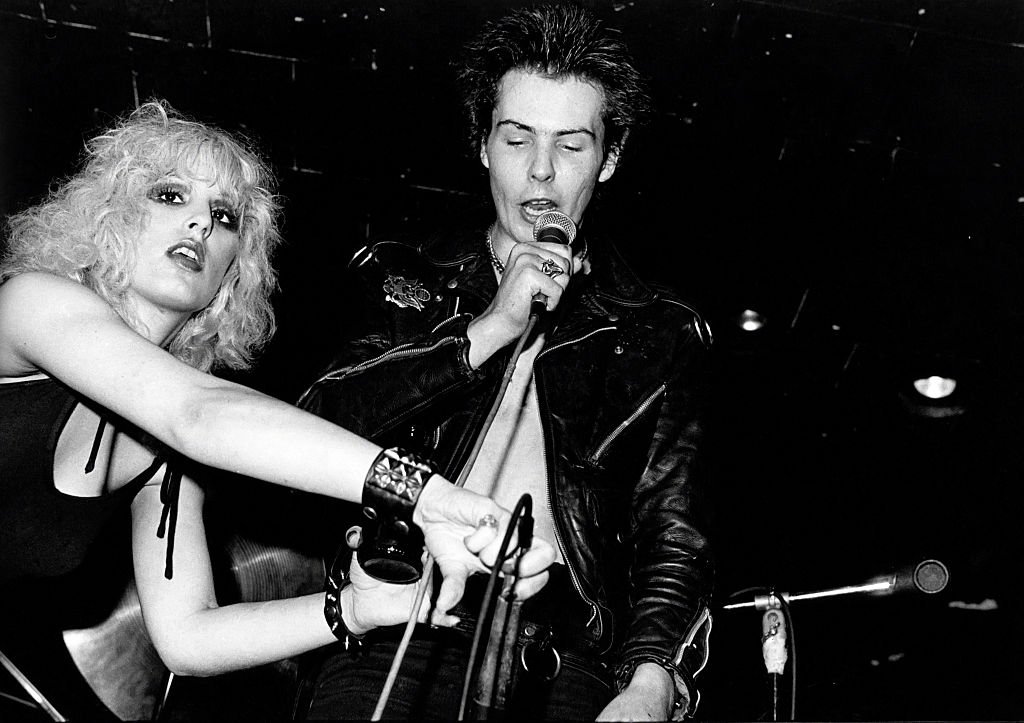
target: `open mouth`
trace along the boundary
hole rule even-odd
[[[553,201],[549,199],[532,199],[522,203],[521,206],[526,212],[532,215],[539,215],[547,211],[553,210],[557,209],[557,204]]]
[[[202,245],[189,242],[181,242],[168,249],[167,254],[173,261],[183,268],[197,272],[203,270],[204,264],[205,250]]]

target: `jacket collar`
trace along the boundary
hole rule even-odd
[[[492,298],[497,286],[486,247],[486,224],[466,227],[435,235],[426,241],[421,250],[424,260],[447,276],[455,271],[451,277],[465,290],[474,291],[487,300]],[[581,293],[594,295],[596,301],[627,307],[642,307],[654,303],[658,294],[635,274],[612,243],[599,239],[587,238],[590,245],[591,273],[585,278],[586,286]]]

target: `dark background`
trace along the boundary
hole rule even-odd
[[[992,719],[1024,716],[1017,675],[1021,645],[1018,514],[1021,504],[1021,224],[1024,207],[1024,6],[1015,0],[703,0],[596,0],[588,4],[622,30],[652,83],[658,112],[592,208],[588,223],[620,238],[630,261],[677,288],[705,312],[714,329],[717,378],[714,432],[718,604],[736,590],[761,585],[796,593],[854,583],[933,556],[948,564],[951,584],[939,595],[801,602],[791,610],[798,644],[798,716],[808,719]],[[161,96],[186,113],[253,136],[274,164],[285,200],[286,246],[280,254],[279,334],[246,382],[293,401],[320,369],[346,319],[337,303],[345,261],[366,239],[433,222],[477,204],[485,176],[465,143],[447,64],[462,41],[517,2],[274,0],[0,0],[0,215],[37,201],[53,179],[72,172],[84,138],[143,100]],[[755,719],[766,715],[768,696],[759,650],[760,613],[718,611],[700,713],[711,719]],[[923,409],[909,382],[936,372],[958,377],[953,410]],[[735,320],[747,308],[765,315],[761,331],[743,332]],[[963,609],[988,600],[989,611]]]

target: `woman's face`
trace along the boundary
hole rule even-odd
[[[218,184],[181,175],[170,175],[150,185],[145,202],[147,217],[137,243],[137,265],[131,289],[143,321],[155,332],[167,333],[169,323],[172,330],[194,313],[206,307],[217,293],[228,269],[239,251],[239,213]]]

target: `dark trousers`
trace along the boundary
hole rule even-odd
[[[557,571],[543,591],[523,606],[513,674],[513,691],[504,711],[490,708],[487,718],[562,720],[594,719],[614,695],[610,671],[598,656],[585,631],[589,608],[579,600],[563,571]],[[386,719],[456,719],[459,713],[476,614],[485,578],[473,578],[458,612],[463,621],[457,629],[434,629],[419,624],[408,647],[382,718]],[[371,633],[362,647],[345,651],[340,645],[325,658],[311,687],[310,719],[368,719],[373,715],[402,634],[401,628]],[[561,664],[552,680],[551,652],[536,653],[540,640],[550,641]],[[474,702],[475,681],[470,688],[464,718],[479,718]],[[525,646],[528,669],[524,669],[522,651]],[[476,653],[478,662],[484,657],[482,648]]]

